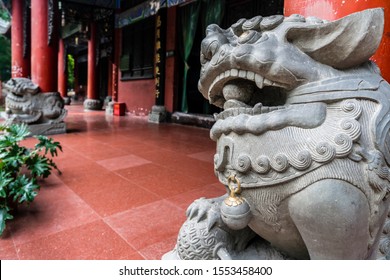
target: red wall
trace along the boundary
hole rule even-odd
[[[167,27],[166,50],[168,52],[173,52],[174,55],[166,58],[165,73],[165,91],[164,96],[165,100],[164,101],[167,112],[173,112],[176,108],[176,99],[177,87],[176,89],[177,84],[175,78],[176,62],[177,58],[176,43],[176,13],[177,9],[176,6],[168,9],[167,22]]]
[[[383,77],[388,81],[390,81],[390,9],[390,0],[333,0],[284,0],[284,13],[286,17],[292,14],[300,14],[304,16],[316,16],[323,19],[332,20],[338,19],[352,13],[371,8],[383,7],[385,12],[385,26],[381,44],[372,59],[380,67]]]
[[[118,82],[118,102],[125,102],[127,111],[136,113],[137,114],[147,114],[155,103],[155,83],[154,79],[141,80],[121,81],[119,77]],[[176,95],[177,89],[176,74],[177,76],[176,62],[178,54],[176,48],[176,7],[168,8],[167,25],[166,52],[172,52],[173,50],[174,55],[166,58],[165,75],[164,105],[169,112],[173,112],[176,107],[176,101],[177,97]],[[120,36],[116,36],[116,47],[115,51],[117,60],[119,60],[121,41]],[[118,76],[121,76],[120,70]]]
[[[126,81],[121,81],[119,78],[118,83],[118,102],[122,102],[126,103],[126,108],[128,112],[139,114],[148,114],[155,103],[155,86],[154,79],[149,79]],[[119,72],[119,76],[121,75]]]
[[[114,101],[120,102],[126,104],[126,110],[131,113],[139,115],[145,114],[146,115],[150,112],[153,105],[155,105],[155,82],[154,78],[150,79],[130,80],[124,81],[120,80],[121,72],[118,66],[117,69],[118,73],[116,78],[117,80],[117,87],[115,81],[112,87]],[[114,63],[119,66],[119,59],[121,51],[121,42],[122,38],[121,33],[121,29],[116,29],[115,38],[115,54]]]

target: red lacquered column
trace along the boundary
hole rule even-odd
[[[107,80],[108,78],[107,85],[107,97],[111,97],[112,100],[112,87],[113,81],[112,83],[113,74],[112,76],[113,68],[113,63],[112,58],[109,58],[108,61],[108,75]]]
[[[28,36],[29,30],[23,30],[28,27],[27,20],[29,19],[27,13],[26,14],[24,12],[25,6],[25,0],[12,0],[12,10],[11,33],[11,72],[12,78],[23,77],[30,77],[30,64],[29,47]],[[24,14],[26,17],[24,20]]]
[[[115,28],[114,39],[114,53],[113,57],[112,74],[112,97],[113,101],[117,102],[118,100],[118,82],[119,62],[119,58],[121,42],[121,29],[117,28]]]
[[[67,77],[68,79],[66,63],[67,63],[64,40],[60,38],[59,42],[58,63],[58,91],[64,100],[66,105],[70,103],[70,99],[68,98],[67,91]]]
[[[96,55],[97,39],[97,30],[96,23],[94,22],[90,24],[90,37],[88,41],[88,57],[87,72],[88,70],[87,79],[87,98],[84,102],[84,109],[89,110],[99,110],[102,108],[102,104],[98,97],[97,82],[97,77],[98,73],[97,68],[97,59]]]
[[[34,83],[38,84],[42,92],[57,92],[58,52],[58,27],[56,14],[58,10],[58,1],[56,0],[49,1],[35,0],[31,0],[31,78]]]
[[[385,24],[383,36],[381,43],[377,51],[371,59],[380,67],[383,77],[388,81],[390,81],[390,6],[390,0],[374,0],[366,1],[362,0],[358,1],[332,0],[284,0],[284,12],[286,17],[292,14],[300,14],[304,16],[315,16],[323,19],[332,20],[338,19],[352,13],[360,11],[365,9],[381,7],[384,8],[385,16]]]

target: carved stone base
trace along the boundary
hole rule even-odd
[[[71,103],[71,98],[69,97],[63,97],[64,103],[64,105],[70,105]]]
[[[43,124],[37,124],[29,125],[29,130],[30,128],[31,135],[48,135],[61,134],[66,133],[66,124],[63,122],[59,123],[57,123],[51,124],[47,123]]]
[[[106,96],[105,100],[104,101],[103,108],[106,109],[109,103],[113,101],[112,98],[112,96]]]
[[[103,105],[101,101],[96,99],[86,99],[83,104],[85,110],[102,110],[102,107]]]
[[[165,122],[166,120],[167,113],[165,107],[163,106],[155,105],[152,107],[152,111],[149,113],[149,117],[148,121],[152,123],[158,123]]]
[[[109,101],[105,107],[105,114],[108,115],[113,115],[114,113],[114,103],[112,100],[110,103]]]
[[[174,112],[171,118],[172,122],[182,124],[188,125],[192,125],[207,128],[211,128],[215,122],[215,119],[210,115],[192,114],[180,112]]]

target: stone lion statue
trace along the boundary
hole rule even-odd
[[[12,118],[14,122],[21,122],[29,124],[40,123],[59,123],[66,117],[67,112],[64,108],[64,101],[58,92],[40,93],[38,85],[34,84],[29,78],[13,78],[3,84],[3,93],[6,97],[6,113]]]
[[[294,15],[287,17],[279,15],[240,20],[225,30],[216,25],[210,25],[201,46],[201,72],[198,89],[211,103],[223,108],[210,132],[211,138],[218,144],[214,160],[215,174],[226,187],[227,194],[220,198],[195,200],[187,211],[187,220],[180,231],[175,249],[165,255],[164,259],[390,259],[390,134],[390,85],[382,78],[377,66],[369,60],[379,45],[383,32],[384,14],[382,9],[370,9],[330,22],[313,17]]]

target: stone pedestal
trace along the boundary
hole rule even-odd
[[[71,103],[71,98],[67,96],[65,97],[63,97],[64,103],[66,105],[70,105]]]
[[[104,109],[107,108],[108,104],[113,101],[112,96],[106,96],[105,100],[104,101],[103,107]]]
[[[152,111],[149,114],[149,119],[147,120],[151,123],[158,123],[165,122],[166,120],[167,113],[165,108],[164,106],[155,105],[152,107]]]
[[[66,133],[66,124],[63,122],[59,123],[53,123],[35,124],[31,124],[28,126],[30,131],[31,135],[46,135],[61,134]]]
[[[106,115],[113,115],[114,113],[114,102],[112,101],[110,102],[108,102],[105,108],[105,111]]]
[[[101,101],[96,99],[86,99],[83,104],[85,110],[102,110],[102,107],[103,105]]]

